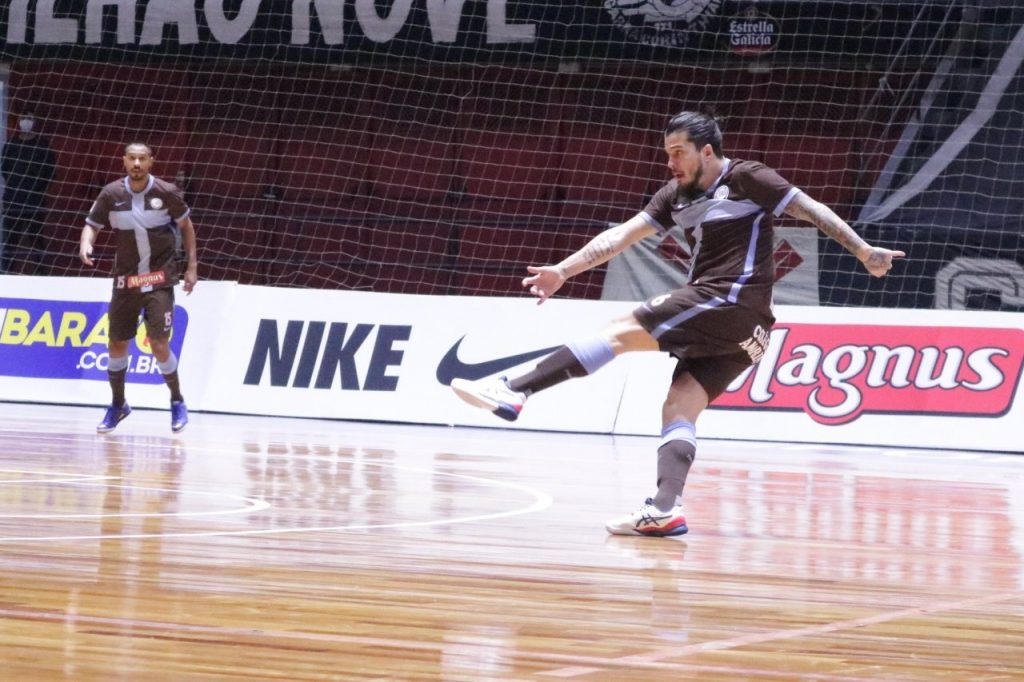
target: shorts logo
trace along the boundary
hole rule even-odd
[[[901,326],[792,324],[776,326],[771,333],[771,342],[758,365],[742,373],[716,402],[715,407],[750,409],[755,408],[805,412],[813,421],[830,426],[854,421],[863,414],[903,414],[1001,417],[1011,408],[1024,365],[1024,330],[1009,328],[943,328]]]
[[[754,329],[751,337],[739,344],[741,348],[748,353],[752,363],[758,363],[766,352],[770,341],[770,334],[762,327],[758,324]]]
[[[684,47],[708,25],[713,16],[722,4],[724,0],[604,0],[604,5],[616,27],[630,40],[646,45],[676,47]]]

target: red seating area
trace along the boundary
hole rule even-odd
[[[853,124],[872,81],[869,75],[807,70],[765,74],[678,66],[633,65],[609,74],[568,74],[503,66],[424,67],[416,72],[281,65],[227,67],[215,72],[170,66],[151,67],[56,61],[15,62],[9,78],[12,117],[31,102],[60,158],[47,231],[59,264],[54,273],[79,273],[74,247],[83,215],[101,186],[121,175],[122,144],[140,139],[155,148],[157,174],[172,180],[180,174],[198,231],[203,276],[288,286],[335,287],[428,293],[516,293],[527,264],[548,262],[577,249],[606,225],[632,217],[667,177],[659,131],[671,112],[713,104],[724,122],[726,155],[764,161],[842,214],[853,206],[857,183],[868,184],[881,164],[860,162],[851,145]],[[599,297],[601,272],[572,283],[571,294]]]

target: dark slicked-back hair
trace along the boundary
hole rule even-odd
[[[723,159],[722,140],[722,133],[715,119],[703,113],[688,111],[682,111],[673,116],[669,121],[664,132],[665,136],[681,131],[685,131],[698,150],[702,149],[706,144],[710,144],[715,155]]]

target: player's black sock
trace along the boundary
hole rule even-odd
[[[678,439],[679,435],[687,436],[693,434],[692,425],[686,422],[678,422],[668,427],[666,437],[673,438],[664,442],[658,450],[657,481],[658,491],[653,500],[654,505],[664,512],[678,504],[689,471],[695,456],[696,447],[695,440],[691,438]]]
[[[108,370],[108,378],[112,391],[112,404],[117,407],[124,405],[125,401],[125,386],[127,369],[119,370]]]
[[[169,388],[171,393],[171,402],[184,401],[180,390],[178,373],[175,371],[164,375],[163,376],[165,382]]]
[[[514,391],[530,394],[548,388],[571,378],[586,376],[588,372],[573,353],[568,346],[563,346],[540,361],[533,370],[520,377],[508,380],[509,387]]]
[[[611,342],[602,336],[596,336],[569,343],[540,361],[534,370],[521,377],[509,380],[511,390],[523,392],[528,395],[555,385],[571,378],[585,376],[595,372],[614,358],[614,352]]]

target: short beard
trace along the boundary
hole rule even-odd
[[[679,189],[682,193],[689,201],[693,201],[699,198],[707,191],[700,187],[699,183],[703,176],[703,167],[698,167],[693,180],[685,185],[680,185]]]

